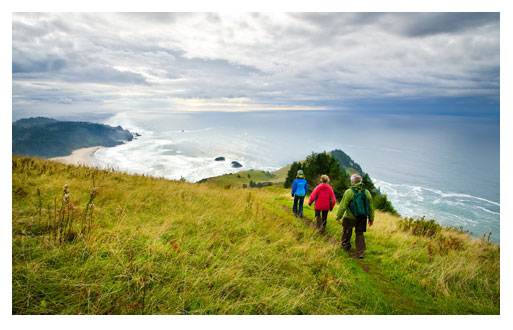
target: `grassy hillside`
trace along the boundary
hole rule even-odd
[[[272,172],[253,170],[242,171],[235,173],[231,174],[227,174],[215,177],[208,178],[200,181],[202,183],[206,182],[218,185],[224,187],[228,186],[235,187],[242,187],[244,183],[249,186],[250,181],[257,182],[270,182],[274,184],[282,184],[284,181],[288,171],[290,168],[290,164],[276,171]]]
[[[341,229],[330,212],[326,235],[319,235],[307,219],[303,221],[291,216],[289,191],[277,186],[260,189],[228,188],[209,183],[197,184],[138,176],[65,165],[50,161],[12,156],[12,305],[14,314],[498,314],[500,305],[499,266],[500,248],[483,240],[472,239],[460,232],[444,229],[435,237],[416,236],[400,227],[400,218],[377,212],[375,225],[367,231],[367,258],[359,261],[339,248]],[[306,206],[305,215],[311,219],[314,211]]]

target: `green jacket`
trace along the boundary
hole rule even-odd
[[[356,219],[356,217],[350,212],[349,205],[353,198],[354,193],[351,189],[347,189],[344,194],[341,202],[340,202],[336,217],[337,220],[343,217],[350,219]],[[369,204],[369,222],[374,222],[374,207],[371,194],[367,188],[365,191]],[[358,189],[363,187],[364,189],[362,181],[351,186]]]

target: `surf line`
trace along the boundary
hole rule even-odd
[[[381,180],[375,178],[374,180],[376,185],[380,186],[382,184],[384,185],[383,189],[386,189],[388,184],[390,189],[394,190],[395,193],[398,190],[393,187],[405,187],[410,189],[414,191],[423,190],[429,191],[443,197],[461,197],[465,198],[474,199],[486,202],[490,204],[495,205],[500,207],[500,203],[495,202],[484,198],[467,194],[455,193],[449,192],[445,193],[440,190],[428,188],[420,186],[415,186],[404,184],[394,184]]]

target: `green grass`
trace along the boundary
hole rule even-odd
[[[485,241],[472,239],[460,232],[443,229],[439,237],[455,237],[463,242],[459,246],[447,244],[448,239],[420,237],[399,228],[399,218],[378,211],[375,224],[366,234],[368,248],[365,260],[358,260],[338,247],[342,228],[334,220],[334,212],[330,212],[326,236],[320,235],[305,221],[292,217],[290,210],[292,200],[288,191],[279,186],[256,189],[246,189],[214,183],[197,184],[146,177],[65,165],[48,161],[14,156],[12,183],[12,314],[498,314],[500,305],[499,268],[500,248]],[[63,187],[67,183],[69,191],[68,202],[62,203]],[[93,188],[99,188],[91,206],[87,207]],[[305,216],[312,219],[314,210],[306,205]]]
[[[212,177],[204,180],[203,183],[208,183],[213,184],[224,187],[238,187],[242,188],[244,183],[249,186],[250,181],[254,181],[255,183],[262,182],[270,182],[276,185],[282,184],[285,180],[288,171],[290,167],[290,164],[278,170],[273,172],[269,172],[254,170],[241,171],[236,173],[221,175],[222,176]]]

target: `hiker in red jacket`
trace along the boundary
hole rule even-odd
[[[330,178],[326,175],[321,175],[321,183],[315,188],[310,197],[308,204],[311,205],[315,200],[315,215],[317,222],[317,227],[320,233],[324,233],[325,228],[326,228],[328,212],[332,210],[336,204],[336,200],[334,192],[330,185],[328,183]]]

